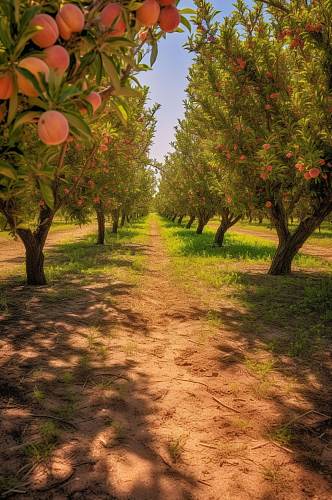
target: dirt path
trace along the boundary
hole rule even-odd
[[[0,275],[9,268],[20,265],[25,261],[25,253],[23,244],[19,238],[10,240],[4,239],[0,239]],[[69,238],[72,241],[77,240],[93,232],[95,225],[90,224],[79,227],[70,228],[52,232],[49,235],[45,247],[46,253],[55,246]]]
[[[314,245],[309,243],[302,246],[301,252],[305,254],[313,256],[322,258],[331,262],[332,262],[332,243],[330,248]],[[242,234],[246,234],[251,236],[255,236],[267,240],[272,241],[277,243],[278,239],[276,235],[271,232],[271,234],[267,234],[261,231],[253,229],[246,229],[237,227],[233,227],[230,231],[236,233]]]
[[[53,452],[32,469],[27,495],[14,494],[16,499],[93,500],[304,500],[310,498],[331,499],[331,490],[324,478],[304,465],[295,453],[272,443],[266,436],[268,429],[279,420],[286,399],[298,414],[309,409],[305,396],[284,395],[270,399],[253,395],[257,380],[242,365],[247,345],[235,335],[236,311],[228,304],[223,304],[233,318],[234,330],[223,329],[206,321],[207,311],[204,302],[187,293],[174,281],[158,223],[153,218],[149,226],[148,245],[129,245],[127,251],[134,255],[144,253],[145,264],[138,287],[110,279],[78,283],[77,295],[44,306],[46,289],[31,294],[31,290],[21,290],[20,319],[6,319],[3,327],[1,368],[6,377],[0,387],[0,393],[10,395],[13,406],[5,409],[0,426],[1,452],[10,456],[2,459],[3,473],[27,467],[19,461],[22,445],[16,453],[9,455],[17,444],[36,441],[38,416],[55,415],[62,419],[61,439]],[[38,448],[38,453],[45,454],[45,448]],[[275,385],[281,385],[276,373]],[[31,393],[35,399],[31,407]],[[119,260],[118,265],[129,265]]]

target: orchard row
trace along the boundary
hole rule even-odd
[[[158,200],[159,210],[170,217],[188,215],[191,223],[194,218],[198,219],[198,233],[213,215],[220,215],[221,221],[215,239],[216,245],[223,245],[224,233],[242,217],[269,217],[278,234],[279,244],[269,271],[272,275],[290,273],[293,258],[307,239],[320,224],[332,215],[332,32],[332,12],[330,0],[308,3],[304,1],[259,2],[250,8],[238,0],[232,15],[221,23],[216,21],[216,12],[206,0],[197,0],[198,9],[196,18],[197,32],[189,40],[188,49],[195,54],[194,62],[189,72],[185,116],[178,124],[173,149],[162,168],[162,175]],[[292,231],[289,220],[299,220],[298,226]]]

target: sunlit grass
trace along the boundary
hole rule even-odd
[[[162,219],[162,234],[171,258],[170,269],[175,279],[180,281],[192,293],[196,293],[209,307],[209,318],[217,318],[218,324],[234,329],[234,321],[239,332],[249,333],[263,339],[267,348],[274,353],[285,353],[292,356],[309,357],[317,348],[322,348],[331,336],[332,328],[332,315],[330,306],[332,299],[332,283],[330,277],[332,266],[329,262],[311,256],[299,255],[294,261],[295,273],[289,276],[271,276],[266,274],[276,246],[269,241],[245,235],[235,234],[226,235],[224,248],[217,248],[213,246],[214,231],[208,227],[203,235],[197,235],[194,230],[189,230]],[[234,320],[218,309],[214,311],[211,303],[232,304],[238,311]]]

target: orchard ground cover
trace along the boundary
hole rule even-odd
[[[47,253],[46,270],[49,286],[37,288],[20,286],[15,278],[2,286],[1,330],[6,334],[2,337],[1,432],[4,442],[1,452],[1,492],[15,489],[14,498],[70,498],[204,499],[331,498],[331,469],[328,420],[322,414],[330,412],[329,345],[331,286],[328,277],[328,263],[305,256],[299,257],[293,277],[276,277],[263,275],[271,249],[268,242],[230,234],[224,250],[208,246],[209,232],[199,236],[151,213],[147,218],[121,229],[118,235],[107,234],[105,246],[95,246],[95,235],[52,247]]]

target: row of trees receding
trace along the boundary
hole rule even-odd
[[[249,9],[242,0],[237,0],[234,12],[221,23],[216,22],[216,12],[206,0],[197,0],[196,33],[189,41],[187,48],[195,54],[193,65],[189,70],[185,116],[179,123],[173,148],[163,167],[158,202],[160,212],[173,217],[186,214],[190,216],[189,226],[197,217],[199,233],[213,215],[221,215],[221,221],[215,241],[221,246],[225,232],[243,216],[268,216],[276,229],[279,241],[269,272],[276,275],[290,273],[293,258],[306,240],[332,211],[332,6],[330,0],[311,1],[299,0],[258,1]],[[289,223],[291,219],[300,221],[292,232]]]
[[[140,88],[136,75],[151,68],[157,56],[159,40],[178,28],[180,22],[188,27],[188,22],[176,5],[177,0],[122,0],[115,2],[107,0],[52,0],[40,2],[33,0],[0,0],[0,213],[10,231],[22,240],[26,251],[27,283],[33,285],[45,285],[43,249],[55,215],[61,210],[81,219],[92,208],[97,212],[99,229],[99,242],[103,243],[104,219],[111,213],[115,232],[121,215],[124,220],[131,212],[145,210],[153,188],[153,184],[148,153],[154,131],[155,109],[146,109],[146,90]],[[146,55],[150,55],[150,64],[146,62]]]

